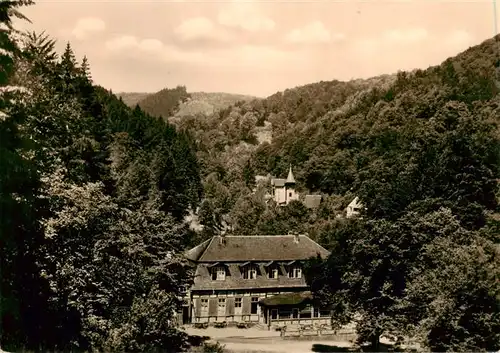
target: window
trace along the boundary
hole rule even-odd
[[[251,300],[251,314],[257,314],[258,303],[259,299],[258,297],[252,297]]]
[[[216,280],[218,281],[225,280],[226,272],[224,267],[220,266],[212,268],[212,280]]]
[[[243,273],[243,278],[246,279],[256,279],[257,275],[257,271],[255,266],[248,266],[244,268]]]
[[[271,319],[273,320],[277,320],[278,318],[278,309],[272,309],[271,312]]]
[[[235,308],[241,308],[242,306],[242,298],[235,298]]]
[[[202,315],[204,315],[208,314],[208,299],[201,299],[201,311]]]
[[[226,302],[225,298],[219,298],[218,301],[218,310],[217,315],[220,316],[225,316],[226,306]]]
[[[278,279],[278,277],[279,273],[278,268],[271,268],[270,270],[269,268],[268,277],[271,279]]]
[[[290,191],[289,196],[290,197],[292,197],[292,193]]]
[[[288,275],[289,273],[289,278],[301,278],[302,272],[300,267],[294,267],[290,269]]]

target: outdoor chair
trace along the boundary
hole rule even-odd
[[[215,328],[225,328],[227,325],[226,321],[222,321],[224,322],[216,322],[214,325]]]

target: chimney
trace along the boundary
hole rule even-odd
[[[294,239],[294,243],[299,243],[299,233],[297,232],[290,232],[289,235],[293,235]]]

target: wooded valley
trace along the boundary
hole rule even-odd
[[[430,351],[496,351],[500,349],[500,215],[499,211],[500,149],[500,35],[427,69],[346,82],[337,81],[319,82],[279,92],[265,99],[219,94],[189,93],[185,86],[133,98],[129,105],[110,91],[93,83],[87,58],[76,58],[69,43],[61,56],[56,52],[54,39],[43,33],[22,33],[13,28],[12,21],[31,0],[0,2],[0,87],[0,280],[0,347],[7,350],[160,351],[177,352],[189,349],[187,335],[176,326],[174,318],[183,286],[189,286],[194,274],[182,252],[217,234],[240,235],[306,233],[333,253],[328,260],[311,259],[305,272],[315,297],[334,308],[334,322],[338,325],[356,320],[360,341],[369,341],[376,350],[383,335],[416,337]],[[321,206],[312,210],[297,200],[283,207],[267,200],[269,185],[256,181],[257,174],[285,177],[292,164],[299,192],[322,195]],[[366,208],[358,218],[337,217],[357,195]],[[202,226],[193,228],[193,219]]]

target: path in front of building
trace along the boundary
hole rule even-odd
[[[250,339],[246,342],[227,342],[225,338],[218,341],[228,350],[235,353],[251,352],[268,353],[304,353],[313,352],[313,345],[331,346],[340,347],[350,347],[353,345],[348,342],[326,341],[301,341],[283,340],[279,338],[265,339]]]
[[[228,328],[216,328],[210,327],[206,329],[195,329],[187,326],[185,330],[189,335],[209,336],[212,341],[217,341],[224,345],[227,350],[237,353],[242,352],[282,353],[303,353],[312,352],[313,345],[321,345],[341,347],[350,347],[353,343],[340,341],[306,341],[284,340],[280,338],[280,333],[276,331],[270,331],[250,328],[246,329]]]

